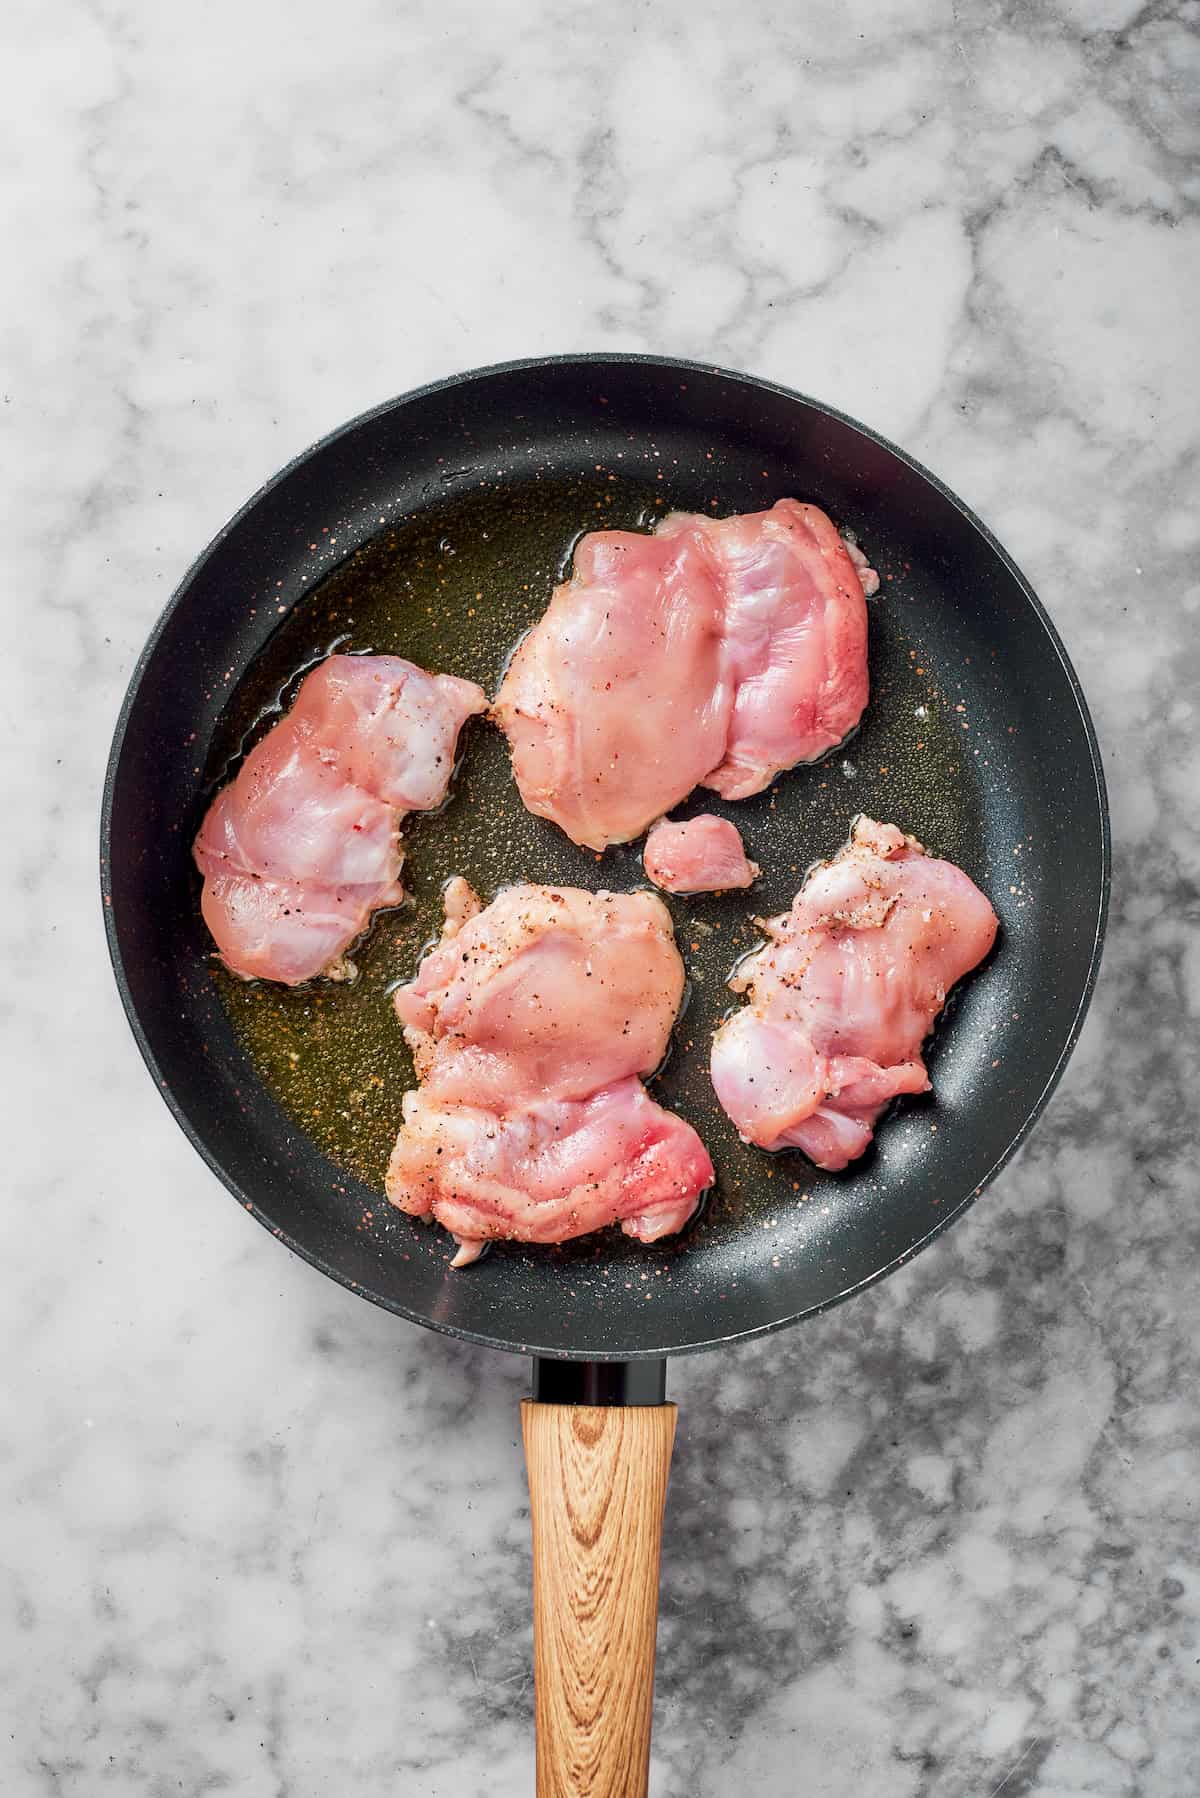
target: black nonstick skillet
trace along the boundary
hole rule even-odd
[[[539,1794],[630,1798],[646,1787],[660,1525],[675,1413],[665,1402],[665,1357],[758,1336],[842,1300],[899,1265],[961,1215],[1007,1160],[1048,1100],[1078,1033],[1097,970],[1110,876],[1107,813],[1100,757],[1081,689],[1045,610],[999,545],[954,495],[904,454],[831,409],[763,381],[687,362],[601,355],[524,362],[468,373],[380,406],[300,456],[248,503],[189,571],[143,651],[118,722],[103,800],[102,881],[110,948],[126,1011],[149,1068],[182,1127],[230,1192],[286,1244],[351,1289],[415,1322],[534,1359],[525,1431],[533,1503]],[[450,1272],[450,1239],[388,1209],[381,1196],[383,1166],[411,1071],[386,998],[437,926],[441,882],[464,872],[488,899],[504,882],[527,878],[625,890],[643,883],[635,849],[594,857],[521,808],[498,732],[473,726],[451,803],[437,819],[411,821],[406,875],[415,903],[375,921],[354,987],[285,991],[237,985],[212,966],[188,850],[211,789],[288,699],[300,672],[332,647],[389,651],[496,686],[506,654],[543,607],[580,531],[602,525],[645,526],[671,507],[720,513],[762,508],[784,494],[818,503],[859,539],[884,579],[871,608],[872,703],[859,734],[821,765],[783,775],[768,794],[732,807],[698,794],[688,806],[734,816],[764,874],[753,894],[672,902],[691,987],[673,1052],[654,1090],[698,1127],[718,1164],[718,1188],[682,1237],[646,1249],[613,1232],[556,1250],[498,1246],[472,1269]],[[843,1176],[820,1175],[797,1154],[770,1158],[738,1142],[707,1082],[707,1038],[730,1001],[724,977],[756,937],[748,913],[785,909],[811,861],[836,851],[858,811],[896,823],[965,868],[993,899],[1002,927],[995,955],[957,994],[928,1054],[935,1095],[905,1104],[882,1122],[873,1151]]]

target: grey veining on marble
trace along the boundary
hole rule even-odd
[[[1,505],[6,647],[3,991],[9,1162],[0,1226],[0,1791],[11,1798],[247,1794],[252,1798],[516,1798],[532,1789],[528,1523],[516,1409],[524,1368],[397,1324],[295,1262],[228,1201],[170,1121],[129,1041],[103,952],[94,851],[99,784],[116,706],[144,636],[185,565],[250,491],[309,440],[385,395],[474,363],[581,347],[659,350],[743,366],[819,395],[901,441],[976,506],[1031,577],[1061,627],[1096,712],[1111,784],[1117,864],[1109,951],[1091,1020],[1061,1091],[1025,1151],[964,1223],[891,1281],[803,1329],[673,1369],[682,1420],[668,1513],[654,1772],[656,1798],[1183,1798],[1200,1790],[1199,1342],[1200,600],[1195,313],[1200,271],[1197,1],[1059,0],[1045,7],[964,0],[617,0],[602,9],[538,0],[156,7],[147,0],[18,0],[2,12]]]

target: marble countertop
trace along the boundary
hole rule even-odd
[[[1050,605],[1091,697],[1110,776],[1117,864],[1109,949],[1092,1016],[1063,1086],[1029,1145],[963,1224],[889,1282],[802,1329],[671,1370],[682,1416],[667,1521],[653,1789],[658,1798],[975,1798],[1176,1798],[1200,1789],[1197,1086],[1200,1081],[1200,588],[1196,497],[1197,1],[1081,0],[998,10],[973,0],[619,1],[597,10],[542,0],[157,7],[144,0],[9,6],[3,17],[2,489],[7,644],[4,992],[11,1165],[0,1223],[0,1789],[7,1795],[515,1798],[532,1790],[528,1510],[516,1415],[526,1367],[422,1332],[371,1309],[288,1255],[227,1199],[166,1114],[129,1039],[103,949],[94,852],[100,780],[117,705],[144,636],[186,564],[250,491],[307,442],[386,395],[475,363],[589,347],[663,351],[749,368],[829,400],[908,446],[985,516]]]

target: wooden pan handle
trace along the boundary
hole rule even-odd
[[[537,1798],[647,1798],[662,1520],[676,1421],[676,1405],[561,1405],[526,1401],[521,1410],[530,1491],[533,1541],[535,1699],[537,1739]]]

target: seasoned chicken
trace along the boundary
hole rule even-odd
[[[743,798],[763,790],[781,770],[817,759],[842,741],[858,724],[868,700],[866,592],[876,590],[879,580],[860,557],[859,565],[824,511],[786,498],[766,512],[716,520],[678,515],[660,525],[662,533],[702,532],[719,569],[725,600],[725,643],[734,701],[723,758],[702,780],[726,799]]]
[[[620,895],[532,885],[508,887],[484,910],[463,880],[447,888],[444,934],[394,1001],[422,1083],[403,1100],[403,1123],[387,1171],[387,1197],[406,1213],[437,1218],[459,1241],[458,1267],[474,1259],[489,1238],[557,1243],[618,1221],[627,1234],[649,1242],[683,1227],[714,1175],[707,1152],[689,1124],[654,1103],[641,1083],[662,1061],[683,991],[684,971],[664,905],[650,893]]]
[[[760,872],[758,865],[747,858],[740,835],[733,824],[712,814],[701,814],[683,822],[663,819],[650,830],[643,850],[643,865],[648,878],[659,888],[676,894],[687,894],[749,888]]]
[[[226,965],[240,976],[295,984],[319,974],[344,972],[340,958],[375,910],[402,899],[399,826],[406,812],[433,808],[445,797],[454,764],[457,737],[466,718],[485,709],[486,699],[477,685],[448,676],[431,676],[398,657],[333,655],[306,676],[292,708],[250,752],[234,781],[213,800],[194,844],[194,858],[204,878],[201,910]]]
[[[926,856],[921,844],[895,827],[859,817],[846,847],[810,873],[788,913],[762,923],[769,942],[744,961],[730,984],[749,995],[749,1004],[719,1028],[712,1043],[711,1074],[718,1099],[744,1138],[768,1149],[799,1147],[822,1169],[840,1170],[867,1148],[879,1113],[895,1095],[930,1090],[921,1048],[953,985],[987,956],[999,926],[991,905],[966,874],[952,863]]]
[[[529,809],[556,822],[574,841],[597,850],[633,838],[701,783],[736,799],[764,789],[781,769],[824,754],[854,729],[868,700],[866,591],[875,591],[878,579],[819,509],[786,498],[767,511],[719,520],[673,513],[652,534],[605,532],[586,535],[576,549],[573,574],[520,645],[499,690],[493,712],[509,739],[517,784]]]
[[[573,578],[556,590],[546,613],[519,645],[500,688],[493,712],[510,741],[515,779],[528,809],[557,823],[574,841],[597,850],[638,836],[650,821],[684,797],[723,758],[733,695],[726,668],[723,592],[705,542],[693,531],[667,537],[602,531],[584,536],[575,550]]]

